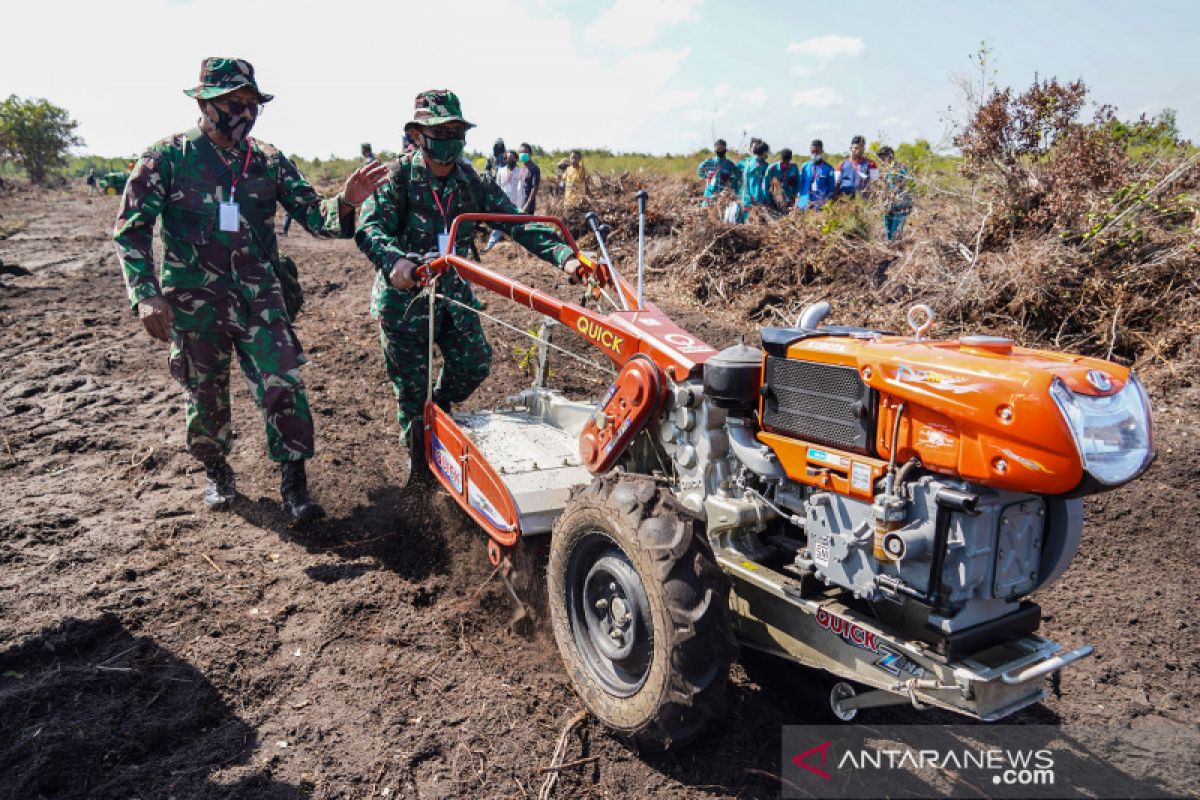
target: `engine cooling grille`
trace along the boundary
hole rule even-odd
[[[767,356],[765,383],[768,390],[763,405],[763,427],[769,431],[824,445],[866,454],[872,452],[875,429],[876,403],[875,392],[863,383],[856,369],[780,357]]]

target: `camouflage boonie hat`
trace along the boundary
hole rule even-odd
[[[200,84],[193,88],[184,90],[185,95],[198,99],[213,99],[245,87],[252,88],[258,95],[260,103],[266,103],[273,99],[273,95],[263,93],[259,89],[255,79],[253,66],[246,60],[215,57],[209,57],[202,61],[200,76]]]
[[[445,89],[439,90],[429,90],[419,93],[415,98],[413,119],[404,126],[405,133],[413,126],[434,126],[452,122],[459,122],[465,124],[468,128],[476,126],[463,119],[459,98],[452,92]]]

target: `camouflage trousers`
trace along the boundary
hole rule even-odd
[[[231,420],[229,390],[232,355],[236,352],[243,374],[264,418],[269,455],[272,460],[282,462],[311,458],[315,431],[299,367],[306,359],[287,319],[281,320],[247,327],[225,324],[209,330],[175,332],[169,361],[171,374],[186,389],[186,430],[188,451],[205,466],[218,463],[230,452]]]
[[[428,322],[428,307],[422,297],[411,305],[405,320],[380,319],[381,344],[387,372],[398,404],[397,414],[402,433],[406,435],[412,422],[421,420],[427,392],[429,327]],[[453,313],[446,302],[439,300],[435,308],[434,342],[442,355],[443,365],[435,384],[435,395],[440,402],[460,402],[467,399],[489,374],[492,355],[492,350],[485,337],[477,314],[457,307]]]

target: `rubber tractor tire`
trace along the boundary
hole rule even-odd
[[[609,475],[576,492],[555,525],[551,538],[548,571],[550,613],[556,642],[576,693],[594,716],[639,750],[661,751],[690,741],[721,708],[730,665],[737,652],[729,618],[729,581],[718,568],[699,525],[666,488],[645,477]]]
[[[118,194],[117,189],[113,186],[107,186],[104,190],[104,195],[114,196]]]

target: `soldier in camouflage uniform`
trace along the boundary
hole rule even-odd
[[[388,177],[384,165],[366,164],[349,178],[339,196],[322,199],[289,160],[274,147],[248,137],[261,105],[273,98],[258,89],[251,64],[241,60],[209,57],[202,62],[200,85],[184,92],[198,101],[202,114],[198,128],[162,140],[143,153],[128,181],[113,234],[131,302],[151,337],[172,343],[168,366],[187,392],[187,442],[190,453],[205,466],[208,481],[203,500],[211,508],[227,507],[236,495],[234,475],[225,458],[230,450],[229,376],[234,353],[264,416],[270,458],[281,464],[283,503],[296,524],[318,518],[325,513],[308,493],[304,461],[313,455],[313,424],[299,367],[305,359],[286,312],[282,287],[272,260],[277,256],[273,222],[277,202],[316,237],[349,237],[353,231],[356,207]],[[161,215],[164,252],[161,279],[156,275],[152,253],[153,227]]]
[[[413,120],[406,124],[405,132],[413,137],[418,149],[389,163],[390,177],[386,184],[363,204],[355,237],[359,247],[377,268],[370,311],[379,321],[384,363],[398,403],[398,420],[409,451],[411,470],[420,476],[424,465],[422,409],[426,394],[429,322],[429,304],[419,297],[413,279],[414,264],[405,254],[438,252],[440,238],[458,215],[471,212],[520,213],[496,183],[483,180],[462,156],[466,132],[472,125],[463,119],[458,98],[448,90],[430,90],[417,95]],[[443,367],[433,397],[443,408],[466,399],[488,376],[492,352],[474,309],[482,307],[466,281],[451,271],[438,280],[438,292],[467,306],[439,300],[435,307],[434,339],[443,356]],[[533,254],[562,268],[572,280],[580,265],[570,248],[547,225],[502,223],[497,225]],[[473,239],[475,223],[459,225],[454,253],[465,256]]]

